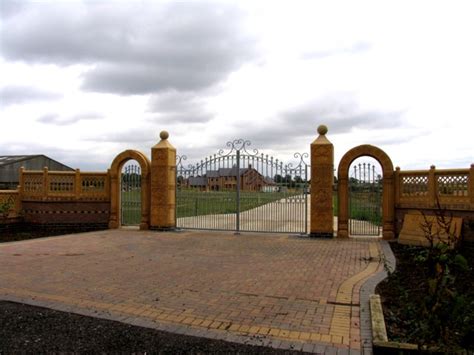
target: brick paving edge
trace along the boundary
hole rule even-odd
[[[318,354],[359,354],[358,351],[351,349],[343,349],[335,347],[322,343],[305,343],[297,341],[287,341],[260,336],[235,334],[227,331],[218,331],[210,329],[200,329],[192,328],[186,325],[180,325],[161,323],[157,322],[137,316],[130,316],[74,306],[68,305],[55,301],[42,301],[26,297],[7,295],[0,295],[1,300],[8,301],[46,308],[95,318],[121,322],[127,324],[182,335],[194,336],[209,339],[221,340],[246,345],[262,346],[271,348],[292,350]]]

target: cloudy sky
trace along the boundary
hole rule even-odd
[[[441,168],[467,167],[474,162],[474,3],[470,1],[373,1],[279,1],[172,1],[49,1],[32,2],[0,0],[0,154],[46,154],[69,165],[86,170],[105,170],[118,153],[126,149],[137,149],[149,154],[149,148],[158,141],[160,130],[169,130],[171,143],[191,161],[216,152],[232,139],[243,138],[253,141],[251,146],[281,159],[289,159],[294,152],[308,152],[319,124],[329,125],[328,137],[335,145],[336,164],[348,149],[360,144],[374,144],[385,150],[401,169],[427,169],[432,163]]]

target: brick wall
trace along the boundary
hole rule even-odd
[[[23,201],[23,215],[25,224],[56,225],[81,225],[88,224],[107,225],[109,220],[110,210],[110,202],[98,201]]]

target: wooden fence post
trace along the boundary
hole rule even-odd
[[[75,172],[75,199],[78,201],[82,192],[81,177],[80,173],[80,169],[76,169]]]
[[[469,172],[469,187],[468,191],[470,204],[470,209],[473,210],[474,210],[474,164],[471,164]]]
[[[394,186],[395,202],[395,206],[398,206],[400,202],[400,193],[401,195],[400,186],[401,185],[400,178],[400,167],[397,166],[395,170],[394,177]]]
[[[436,207],[437,186],[436,180],[435,173],[436,168],[435,165],[431,165],[428,174],[428,201],[429,207],[433,207],[432,208]]]
[[[42,190],[43,199],[47,199],[49,190],[49,180],[48,167],[44,167],[43,170],[43,192]]]

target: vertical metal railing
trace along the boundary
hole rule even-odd
[[[237,183],[236,190],[236,234],[239,234],[240,230],[240,199],[241,201],[240,193],[241,186],[240,165],[240,150],[239,148],[236,152],[236,185]]]
[[[306,153],[296,153],[294,157],[299,159],[296,168],[289,164],[285,165],[280,161],[268,155],[258,153],[256,149],[248,150],[250,142],[242,139],[227,142],[228,151],[221,150],[217,153],[202,160],[195,165],[183,166],[184,156],[177,158],[177,228],[231,230],[237,233],[245,231],[258,232],[308,233],[308,164],[302,159],[310,156]]]
[[[308,165],[304,164],[304,187],[303,191],[304,197],[304,234],[308,234],[308,184]]]
[[[379,235],[381,226],[381,191],[382,181],[380,175],[376,176],[375,167],[372,163],[363,163],[353,165],[354,171],[350,179],[349,212],[349,230],[351,235]]]
[[[141,170],[139,165],[128,164],[130,165],[125,166],[122,173],[121,182],[121,221],[122,225],[139,225],[141,218]]]

